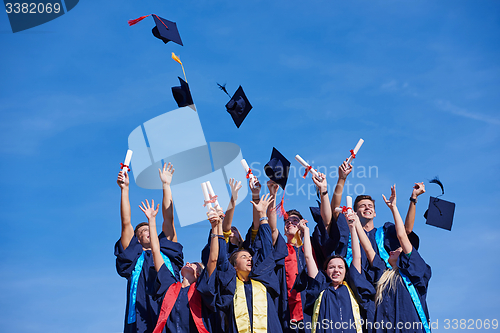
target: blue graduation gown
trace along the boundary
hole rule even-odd
[[[211,237],[210,239],[211,230],[209,234],[207,243],[203,249],[201,253],[201,262],[202,262],[204,266],[206,266],[209,258]],[[235,252],[239,249],[237,245],[235,245],[228,241],[227,246],[227,256],[228,258]]]
[[[269,225],[265,224],[260,226],[255,242],[261,242],[259,249],[253,256],[253,267],[249,277],[254,280],[261,282],[266,288],[267,304],[267,328],[268,332],[282,332],[278,311],[275,305],[276,299],[279,295],[279,283],[274,271],[275,267],[275,260],[272,252],[272,235]],[[226,313],[227,325],[224,332],[238,332],[234,314],[234,297],[236,289],[236,282],[237,276],[234,267],[230,265],[227,259],[224,255],[227,251],[224,247],[225,241],[219,248],[219,255],[225,262],[220,263],[214,273],[216,277],[214,281],[215,285],[211,286],[206,290],[198,289],[208,298],[214,298],[217,310]],[[247,305],[253,303],[251,288],[251,284],[245,284],[245,288]],[[248,306],[249,319],[252,320],[253,306]]]
[[[341,285],[336,289],[331,285],[331,281],[323,271],[319,271],[317,275],[313,280],[310,276],[307,285],[307,294],[305,311],[312,317],[314,309],[314,305],[321,292],[324,291],[321,300],[316,328],[316,332],[320,333],[327,332],[333,332],[356,333],[356,329],[349,292],[346,286]]]
[[[188,293],[190,286],[182,287],[168,318],[165,326],[162,332],[167,333],[198,333],[198,330],[193,319],[188,300]],[[167,268],[163,264],[158,272],[155,285],[156,293],[155,297],[159,299],[159,303],[162,304],[166,292],[171,285],[177,282],[177,280]],[[202,320],[205,327],[209,332],[212,332],[211,323],[214,308],[213,304],[206,304],[202,299]],[[205,269],[199,277],[196,288],[201,284],[207,283],[208,275]]]
[[[414,305],[408,290],[402,281],[397,286],[395,291],[387,289],[383,293],[383,301],[377,306],[375,314],[375,321],[379,323],[383,321],[386,323],[390,322],[392,329],[375,329],[374,332],[401,332],[403,333],[426,332],[419,324],[421,322]],[[431,267],[427,265],[418,252],[414,247],[409,257],[403,253],[399,256],[398,263],[398,269],[407,276],[415,287],[427,320],[430,320],[426,300],[427,291],[429,279],[431,278]],[[412,327],[409,329],[404,328],[404,323],[412,323]],[[397,323],[403,323],[403,329],[397,329]],[[389,328],[387,324],[385,328]],[[378,258],[377,260],[383,261]]]
[[[280,319],[283,328],[283,332],[304,332],[304,330],[299,330],[298,325],[290,325],[290,321],[291,315],[288,300],[288,294],[286,276],[285,258],[289,255],[286,243],[280,232],[273,249],[273,254],[276,260],[276,266],[275,271],[279,281],[280,291],[280,295],[277,299],[276,305],[280,315]],[[306,270],[306,266],[303,248],[294,246],[295,254],[297,262],[297,271],[299,277],[301,272]],[[297,288],[293,288],[301,294],[302,309],[306,308],[305,307],[306,294],[305,289],[300,287],[302,284],[297,284]],[[308,314],[304,313],[304,317],[303,322],[310,322],[311,318]],[[310,330],[306,328],[305,332],[310,332]]]
[[[153,298],[155,294],[155,280],[157,275],[154,265],[152,254],[150,250],[143,251],[142,246],[134,235],[130,242],[128,247],[124,250],[119,239],[115,244],[116,268],[119,275],[127,279],[127,300],[124,325],[124,333],[135,333],[152,332],[156,324],[161,304]],[[174,272],[178,278],[183,261],[182,245],[168,240],[162,232],[159,236],[161,250],[171,261]],[[135,308],[136,310],[136,322],[129,324],[127,322],[127,315],[129,310],[131,281],[132,273],[139,258],[144,251],[144,260],[137,287],[136,302]]]

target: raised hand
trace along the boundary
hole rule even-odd
[[[308,226],[307,225],[308,221],[304,219],[302,219],[297,226],[299,230],[300,230],[303,234],[306,229],[309,230]]]
[[[313,181],[320,191],[320,193],[327,191],[327,184],[326,175],[322,173],[318,172],[318,174],[321,179],[321,180],[319,179],[315,176],[312,177]]]
[[[347,160],[349,159],[347,159],[339,166],[338,173],[338,177],[345,180],[352,170],[353,168],[351,164],[347,164]]]
[[[237,201],[238,195],[238,191],[242,188],[242,184],[241,181],[237,181],[233,178],[232,177],[229,181],[229,183],[231,190],[232,200]]]
[[[123,189],[129,186],[129,181],[128,172],[126,171],[120,171],[118,175],[117,182],[118,186]]]
[[[411,197],[415,199],[420,195],[424,193],[425,193],[425,187],[424,182],[419,182],[421,183],[415,183],[415,185],[413,188],[412,194]]]
[[[162,169],[158,169],[159,171],[160,178],[163,184],[168,185],[170,185],[172,180],[172,176],[175,170],[173,167],[173,166],[169,161],[168,166],[166,163],[164,164]]]
[[[156,207],[156,210],[154,207],[154,200],[152,200],[151,206],[149,203],[147,199],[146,200],[146,204],[143,203],[145,202],[141,202],[141,206],[140,204],[139,207],[144,213],[148,219],[149,221],[151,218],[155,218],[158,212],[159,208],[159,203]]]
[[[389,208],[392,209],[396,207],[396,186],[395,183],[392,187],[391,185],[391,195],[389,199],[389,201],[382,193],[383,199],[384,201]]]
[[[222,220],[220,214],[223,211],[219,208],[217,209],[213,207],[211,207],[207,213],[207,215],[208,219],[212,226],[213,227],[222,222]]]
[[[267,183],[267,184],[269,191],[270,194],[275,197],[279,188],[279,185],[275,182],[273,180],[269,180]]]
[[[359,223],[359,218],[358,216],[353,210],[349,209],[344,215],[347,221],[349,226],[354,226],[358,221]]]
[[[261,214],[265,214],[268,206],[273,198],[274,197],[269,194],[264,194],[260,199],[259,203],[257,204],[253,201],[251,201],[252,204],[257,211],[257,212]]]
[[[249,184],[252,193],[252,197],[260,197],[261,185],[257,178],[256,177],[254,181],[250,181]]]

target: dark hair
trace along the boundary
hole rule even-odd
[[[293,209],[290,210],[286,212],[287,215],[285,216],[295,215],[299,217],[301,221],[303,219],[302,215],[297,210]]]
[[[142,222],[140,223],[136,226],[134,232],[134,234],[137,238],[137,232],[139,229],[140,228],[143,226],[148,226],[149,228],[149,224],[146,222]]]
[[[347,273],[348,266],[346,261],[344,257],[340,255],[331,255],[325,260],[323,270],[326,272],[327,269],[330,261],[333,259],[338,258],[342,259],[344,263],[346,271]]]
[[[244,249],[240,249],[232,253],[229,259],[230,264],[234,267],[236,263],[236,260],[238,256],[238,252],[239,253],[243,251],[244,251],[250,254],[251,256],[251,254],[248,250]]]
[[[362,200],[368,200],[372,201],[374,207],[375,209],[375,200],[369,195],[360,195],[358,196],[357,196],[354,202],[353,207],[354,211],[357,211],[357,207],[358,203]]]

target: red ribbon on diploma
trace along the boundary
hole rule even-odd
[[[128,169],[128,172],[130,172],[130,168],[128,167],[129,166],[122,163],[120,163],[121,167],[121,169],[126,168]]]
[[[218,196],[216,194],[215,196],[209,195],[210,196],[210,200],[204,200],[204,206],[203,204],[204,208],[208,203],[215,203],[217,200]]]
[[[303,176],[304,180],[305,179],[308,173],[312,168],[312,166],[308,166],[307,168],[306,166],[305,172]]]
[[[249,167],[248,173],[247,171],[246,178],[249,179],[251,174],[252,175],[253,175],[252,171]]]
[[[350,152],[353,159],[357,158],[356,157],[356,154],[355,154],[353,149],[351,149]]]

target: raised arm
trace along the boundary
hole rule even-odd
[[[271,180],[268,180],[267,184],[271,197],[271,201],[267,208],[267,215],[269,224],[272,232],[273,246],[274,246],[279,235],[279,232],[277,228],[277,224],[276,201],[276,195],[279,188],[278,184]]]
[[[347,163],[347,159],[339,166],[338,173],[338,180],[332,197],[331,206],[332,215],[334,220],[337,220],[339,213],[335,212],[335,208],[340,206],[342,198],[343,189],[347,177],[352,170],[352,165]]]
[[[417,197],[422,194],[425,193],[425,186],[423,182],[419,182],[421,183],[415,183],[410,199],[410,202],[407,214],[405,220],[405,229],[407,234],[411,233],[413,229],[415,219],[416,209]]]
[[[134,235],[134,229],[131,223],[131,211],[129,197],[129,179],[127,171],[124,170],[123,172],[119,172],[117,182],[121,190],[120,212],[121,220],[121,235],[120,242],[124,250],[128,247],[130,242]]]
[[[152,200],[151,207],[147,199],[145,205],[143,201],[139,207],[144,213],[148,219],[150,239],[151,250],[153,255],[153,259],[156,271],[158,272],[164,263],[163,256],[162,258],[159,241],[156,228],[156,216],[159,210],[159,204],[155,208],[154,204],[154,200]]]
[[[348,215],[346,212],[346,221],[347,219],[351,237],[352,259],[352,265],[357,269],[358,273],[361,273],[361,251],[357,232],[356,223],[356,218],[359,223],[359,219],[355,213],[351,211]],[[370,262],[370,264],[373,260],[373,257]],[[363,232],[364,235],[364,231]]]
[[[257,212],[258,220],[253,222],[255,226],[258,222],[259,226],[263,224],[268,224],[267,209],[269,205],[272,200],[272,196],[268,193],[268,194],[263,195],[257,204],[255,201],[251,201],[255,211]]]
[[[351,211],[352,212],[346,215],[346,219],[348,222],[350,230],[351,228],[351,221],[353,221],[354,226],[356,229],[356,233],[360,243],[362,247],[365,252],[370,265],[372,265],[374,258],[376,254],[375,250],[374,250],[370,241],[362,226],[357,214]],[[354,256],[354,249],[352,244],[353,258]],[[360,270],[357,271],[360,272]],[[353,260],[354,262],[354,257]]]
[[[229,181],[229,183],[231,190],[231,198],[225,215],[222,224],[222,229],[224,233],[230,233],[231,231],[232,220],[234,215],[234,208],[235,208],[238,196],[238,192],[241,188],[242,186],[241,181],[237,182],[232,177]]]
[[[409,240],[400,214],[397,208],[396,203],[396,187],[394,184],[391,188],[391,195],[389,199],[382,195],[385,203],[390,209],[393,215],[397,237],[404,253],[406,254],[411,253],[412,249],[412,245]]]
[[[219,251],[219,243],[218,238],[223,237],[222,230],[222,220],[220,216],[220,211],[216,211],[216,208],[211,208],[207,215],[209,220],[211,224],[211,234],[210,249],[209,258],[207,264],[207,270],[209,277],[213,273],[216,268],[218,259]]]
[[[298,225],[299,230],[302,232],[304,240],[303,241],[303,248],[305,260],[306,262],[307,272],[309,276],[314,279],[317,275],[319,271],[313,255],[311,242],[310,237],[310,232],[306,220],[302,219]]]
[[[256,177],[254,182],[252,179],[249,179],[249,185],[252,195],[252,201],[257,204],[259,203],[260,199],[261,184],[260,183]],[[258,221],[259,215],[254,206],[253,213],[253,225],[252,229],[257,231],[260,224]]]
[[[160,178],[162,182],[163,194],[162,213],[163,217],[162,231],[163,231],[167,239],[177,243],[177,237],[174,222],[174,215],[172,195],[170,184],[171,184],[173,174],[175,170],[172,164],[168,163],[163,165],[163,169],[159,169]]]
[[[316,185],[318,189],[320,194],[320,198],[321,202],[320,207],[321,216],[326,229],[329,233],[330,224],[332,217],[332,211],[330,203],[330,200],[328,196],[328,187],[326,177],[326,175],[322,173],[318,173],[322,180],[320,181],[317,177],[313,176],[313,181]]]

